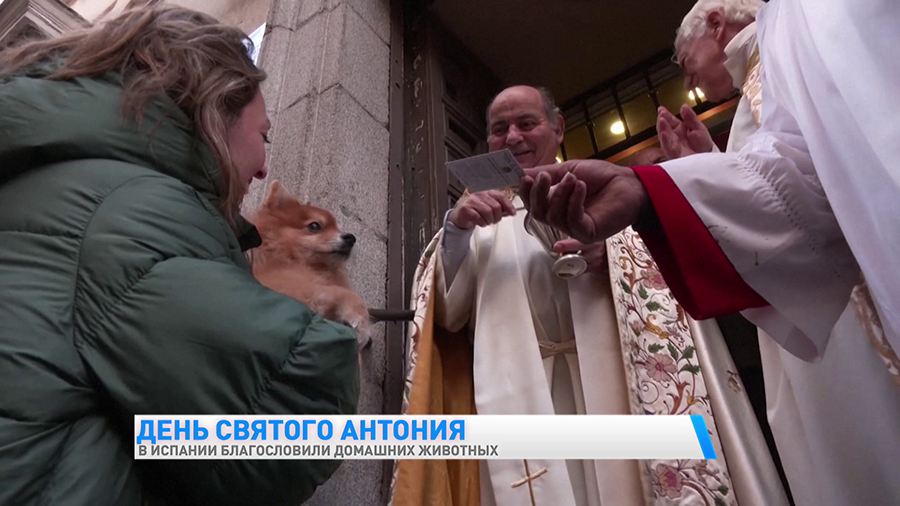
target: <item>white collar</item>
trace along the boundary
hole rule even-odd
[[[731,40],[724,49],[727,58],[723,64],[733,79],[734,88],[741,89],[746,77],[748,63],[757,46],[757,35],[755,22],[748,25],[737,34]]]

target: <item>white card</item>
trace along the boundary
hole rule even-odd
[[[495,189],[517,188],[525,174],[509,150],[503,150],[449,162],[446,166],[448,170],[459,179],[460,183],[471,192],[477,192]]]

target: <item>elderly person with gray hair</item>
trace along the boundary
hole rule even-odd
[[[843,432],[844,418],[829,413],[865,413],[886,412],[889,420],[900,421],[898,403],[884,403],[878,395],[847,396],[847,391],[892,394],[892,375],[880,363],[881,346],[869,346],[866,327],[856,316],[859,297],[847,305],[831,332],[830,343],[820,363],[812,364],[799,359],[784,349],[765,331],[760,330],[758,344],[766,387],[767,414],[791,490],[798,505],[829,504],[837,495],[825,493],[830,486],[842,487],[849,497],[865,497],[851,490],[861,487],[873,500],[859,503],[876,503],[895,492],[855,478],[846,471],[848,461],[843,456],[848,444],[833,436]],[[763,3],[755,0],[700,0],[684,19],[675,41],[676,55],[685,75],[686,88],[700,87],[711,101],[726,98],[737,88],[741,95],[725,152],[738,152],[760,127],[762,102],[761,70],[755,18]],[[662,148],[673,158],[707,150],[709,133],[690,108],[685,106],[681,111],[683,123],[663,108],[659,112],[658,127]],[[865,433],[873,434],[889,426],[882,420]],[[821,388],[840,380],[843,388]],[[827,459],[813,458],[817,452],[827,455]],[[857,364],[871,364],[875,367],[861,367]],[[884,437],[889,440],[893,434],[885,433]],[[864,293],[861,285],[856,293]]]
[[[527,205],[538,220],[545,220],[584,241],[601,240],[630,224],[640,231],[678,298],[695,318],[709,318],[739,310],[769,336],[761,341],[770,421],[797,505],[900,504],[900,436],[900,358],[900,278],[895,255],[900,246],[900,173],[897,169],[900,152],[898,116],[885,108],[900,92],[900,61],[887,49],[900,46],[900,3],[886,0],[777,0],[760,8],[755,26],[761,63],[758,131],[741,139],[745,145],[736,152],[696,154],[649,167],[624,168],[593,161],[530,169],[522,189]],[[707,23],[706,32],[719,33],[721,24]],[[673,140],[688,143],[686,134]]]
[[[760,117],[761,89],[759,85],[761,68],[756,37],[755,18],[763,2],[759,0],[699,0],[685,17],[678,31],[675,42],[676,58],[685,75],[685,89],[700,88],[709,101],[717,102],[729,99],[738,89],[741,95],[731,128],[727,151],[739,151],[748,136],[758,129]],[[717,150],[706,128],[689,106],[685,105],[681,108],[681,121],[661,106],[657,125],[662,149],[671,160],[697,152],[709,152]]]
[[[684,74],[685,90],[701,89],[706,97],[713,102],[720,102],[740,93],[730,129],[726,151],[737,151],[758,128],[760,97],[759,81],[761,68],[756,40],[755,18],[763,2],[759,0],[699,0],[683,19],[675,40],[675,57]],[[753,467],[773,471],[780,457],[768,424],[763,375],[771,376],[777,368],[764,371],[755,327],[739,314],[722,315],[718,320],[724,338],[708,344],[709,353],[715,357],[712,374],[725,378],[736,370],[751,400],[758,420],[759,434],[756,425],[735,436],[746,441],[748,446],[758,446],[763,436],[772,455],[762,451],[747,452],[744,456]],[[664,107],[659,108],[657,128],[661,149],[669,160],[700,152],[719,151],[706,127],[691,107],[685,104],[680,108],[681,120]],[[784,480],[783,471],[779,475],[758,476],[767,481]],[[778,347],[769,339],[771,346]]]

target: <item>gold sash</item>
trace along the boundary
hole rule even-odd
[[[761,112],[762,98],[761,93],[762,89],[761,80],[761,72],[762,68],[759,53],[759,48],[756,47],[748,62],[745,77],[742,87],[742,92],[749,102],[752,116],[757,127],[761,126]]]

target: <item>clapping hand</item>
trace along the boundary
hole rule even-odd
[[[712,152],[714,148],[714,143],[708,130],[690,106],[684,104],[681,109],[681,121],[664,107],[660,107],[658,111],[657,130],[661,148],[669,159],[674,159],[702,152]]]

